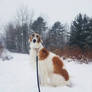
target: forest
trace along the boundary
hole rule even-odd
[[[56,53],[57,54],[61,55],[59,56],[70,57],[79,59],[83,58],[85,59],[87,57],[92,59],[92,17],[90,17],[85,14],[80,13],[76,15],[71,24],[63,24],[62,21],[57,20],[52,26],[49,26],[47,21],[46,20],[43,16],[38,16],[34,21],[33,16],[35,16],[31,13],[30,15],[29,12],[31,12],[26,9],[28,8],[22,8],[17,11],[15,19],[12,20],[14,21],[11,21],[4,26],[5,34],[5,36],[0,39],[1,48],[2,47],[7,48],[9,51],[21,53],[29,53],[29,45],[28,40],[30,36],[33,32],[39,33],[40,34],[43,41],[44,46],[49,50]]]

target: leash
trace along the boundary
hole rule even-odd
[[[38,56],[36,56],[36,70],[37,76],[37,80],[38,92],[41,92],[40,89],[39,77],[38,70]]]

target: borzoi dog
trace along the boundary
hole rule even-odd
[[[69,85],[69,75],[67,70],[65,69],[64,64],[60,57],[57,55],[53,53],[48,51],[47,49],[43,47],[42,42],[42,41],[39,34],[35,33],[31,35],[29,39],[30,45],[30,53],[31,63],[35,64],[36,60],[36,55],[38,55],[38,60],[39,70],[40,84],[46,86],[46,85],[49,86],[47,85],[52,86],[60,86]]]

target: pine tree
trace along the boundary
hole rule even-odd
[[[92,50],[92,19],[90,19],[88,25],[88,30],[87,35],[86,42],[88,46],[88,48],[91,48]]]
[[[63,25],[58,21],[57,22],[56,21],[49,32],[50,37],[49,35],[50,39],[50,40],[52,44],[51,45],[52,47],[61,48],[64,46],[64,35],[65,29]]]
[[[31,28],[32,28],[33,31],[39,34],[42,34],[42,32],[45,32],[47,28],[46,25],[46,23],[42,17],[38,17],[37,20],[34,21]]]
[[[88,25],[89,21],[89,18],[85,15],[79,14],[77,17],[77,19],[76,17],[71,26],[70,39],[70,45],[74,45],[78,46],[84,51],[87,44],[86,41],[87,36],[88,38],[89,29]]]

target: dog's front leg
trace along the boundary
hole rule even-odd
[[[48,75],[45,71],[40,77],[40,82],[42,86],[44,86],[48,85]]]

